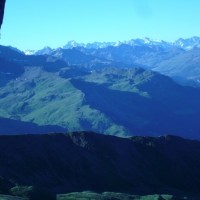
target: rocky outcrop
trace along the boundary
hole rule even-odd
[[[7,0],[0,0],[0,28],[1,30],[1,26],[3,22],[4,13],[5,1]]]

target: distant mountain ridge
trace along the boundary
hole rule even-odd
[[[84,43],[77,43],[77,42],[73,40],[68,42],[68,43],[61,48],[66,49],[70,49],[78,47],[83,47],[89,49],[94,49],[105,48],[109,46],[114,46],[116,47],[120,45],[125,44],[132,46],[144,46],[142,45],[151,46],[159,46],[164,48],[177,47],[182,48],[186,50],[190,50],[194,48],[195,47],[200,47],[200,37],[195,36],[193,37],[185,39],[181,38],[180,38],[173,42],[169,42],[162,40],[157,40],[151,39],[147,37],[143,38],[132,39],[127,41],[108,42],[102,42]]]
[[[158,46],[164,48],[176,47],[181,48],[185,50],[190,50],[194,48],[199,48],[200,46],[200,37],[194,36],[195,37],[187,38],[186,39],[180,38],[178,39],[173,42],[169,42],[162,40],[158,40],[147,38],[149,37],[132,39],[126,41],[108,42],[99,42],[83,43],[79,43],[74,40],[69,41],[64,45],[62,47],[58,47],[58,48],[65,49],[79,48],[82,47],[88,49],[96,49],[105,48],[111,46],[117,47],[123,44],[126,44],[132,46],[144,46],[142,45],[151,46]],[[48,54],[57,49],[54,49],[48,46],[45,47],[39,50],[26,50],[23,52],[27,55],[32,55],[36,54],[37,55],[41,55]]]
[[[65,45],[56,49],[53,49],[49,47],[44,47],[43,49],[36,51],[26,51],[25,54],[30,55],[49,55],[57,57],[64,60],[69,64],[72,64],[69,59],[72,55],[73,58],[79,51],[79,55],[82,54],[81,58],[85,59],[92,56],[94,60],[102,60],[99,62],[105,61],[112,62],[112,64],[118,62],[121,66],[126,67],[131,67],[135,66],[144,68],[145,69],[150,69],[171,77],[180,84],[193,86],[196,87],[200,87],[200,58],[199,54],[200,44],[200,37],[195,36],[187,39],[180,38],[174,42],[168,42],[161,40],[153,40],[149,38],[137,39],[132,39],[128,41],[120,42],[95,42],[86,44],[82,43],[78,43],[75,41],[70,41]],[[90,66],[95,63],[91,60],[93,62],[87,63],[78,63],[84,66]],[[65,56],[67,51],[69,56]],[[77,61],[81,57],[78,57]]]

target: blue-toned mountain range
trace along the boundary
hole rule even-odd
[[[153,70],[160,67],[176,58],[183,57],[190,60],[187,64],[198,63],[198,47],[187,51],[183,49],[175,47],[167,49],[156,46],[151,47],[147,46],[131,46],[126,43],[116,47],[112,46],[96,49],[79,48],[67,49],[60,48],[45,55],[27,55],[12,48],[0,46],[0,82],[1,86],[0,95],[0,117],[8,119],[30,123],[37,127],[48,126],[54,126],[53,131],[59,130],[72,131],[82,130],[87,131],[92,131],[106,134],[122,136],[135,135],[155,135],[172,134],[190,138],[194,138],[199,139],[200,97],[200,92],[198,88],[183,86],[177,83],[169,77],[160,74],[151,70]],[[179,68],[184,76],[188,69],[192,75],[193,69],[197,78],[198,76],[198,64],[196,70],[188,65],[180,58],[179,63],[181,64]],[[1,132],[8,129],[7,133],[14,133],[11,125],[1,123]],[[171,74],[175,68],[175,61],[167,66]],[[173,76],[176,79],[182,80],[179,76]],[[26,132],[27,126],[25,126],[22,132]],[[195,78],[195,83],[198,87],[198,82]],[[20,128],[23,125],[19,123]],[[191,57],[197,58],[192,60]]]

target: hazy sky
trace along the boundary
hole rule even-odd
[[[7,0],[4,22],[2,27],[0,44],[7,45],[11,45],[22,50],[28,49],[32,49],[36,50],[48,46],[55,48],[64,45],[70,40],[76,40],[77,42],[112,41],[122,41],[137,38],[149,37],[153,39],[162,39],[168,41],[173,41],[180,37],[187,38],[193,36],[200,36],[200,0]]]

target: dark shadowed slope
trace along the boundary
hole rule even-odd
[[[67,130],[63,128],[58,126],[48,125],[44,126],[40,126],[36,124],[29,122],[24,122],[17,120],[4,118],[0,117],[0,134],[15,134],[19,133],[24,134],[40,134],[45,133],[60,132],[64,132]]]
[[[187,87],[183,87],[175,83],[169,78],[150,71],[146,71],[141,69],[127,70],[112,69],[99,72],[90,76],[85,81],[78,79],[72,79],[71,83],[85,94],[84,99],[86,104],[90,105],[91,108],[99,110],[111,119],[113,122],[126,128],[129,134],[142,135],[162,135],[166,133],[186,137],[199,139],[199,133],[200,129],[199,125],[200,107],[197,99],[200,99],[200,95],[199,90]]]
[[[38,188],[45,188],[54,193],[64,193],[76,191],[92,190],[97,192],[110,191],[147,194],[164,193],[187,194],[200,195],[199,189],[200,187],[200,142],[182,139],[178,137],[170,136],[154,138],[148,137],[119,138],[117,137],[91,133],[82,132],[72,133],[73,134],[31,135],[0,136],[0,174],[3,184],[1,189],[4,193],[8,192],[9,188],[19,185],[28,186],[34,186]]]

